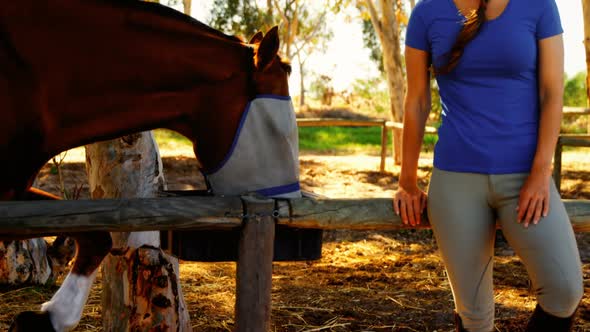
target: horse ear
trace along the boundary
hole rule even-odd
[[[249,44],[256,44],[260,43],[263,38],[263,35],[261,31],[259,31],[250,39]]]
[[[277,54],[279,47],[278,26],[275,26],[266,33],[261,41],[256,54],[256,63],[258,71],[265,71],[275,58]]]

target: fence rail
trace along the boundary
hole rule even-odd
[[[242,225],[243,211],[243,203],[240,197],[167,197],[169,198],[103,200],[53,201],[13,201],[0,203],[0,235],[39,235],[104,230],[122,232],[176,229],[215,229],[234,228]],[[391,230],[411,228],[402,224],[400,217],[394,214],[391,198],[349,199],[319,199],[302,198],[290,200],[276,200],[276,211],[277,223],[299,228],[373,230]],[[590,200],[564,200],[569,215],[574,229],[579,232],[590,232]],[[427,221],[420,228],[429,228]]]
[[[357,120],[338,118],[298,118],[297,123],[299,127],[329,127],[333,126],[352,127],[381,127],[381,140],[380,163],[380,172],[384,172],[387,153],[387,149],[388,131],[399,130],[403,129],[403,124],[398,122],[388,121],[381,119]],[[437,129],[433,127],[428,126],[424,129],[426,133],[435,134],[437,133]]]
[[[563,108],[563,112],[564,116],[573,116],[586,115],[590,115],[590,110],[589,108],[577,107],[570,107],[566,106],[564,107]]]
[[[577,135],[561,134],[558,139],[555,150],[554,155],[553,180],[554,179],[558,192],[561,190],[561,182],[562,160],[563,146],[586,147],[590,147],[590,134],[586,135]]]
[[[380,171],[384,173],[387,153],[387,149],[388,131],[403,130],[403,124],[398,122],[388,121],[381,119],[357,120],[338,118],[297,118],[297,124],[301,127],[328,127],[332,126],[355,127],[381,127],[381,144],[380,167]],[[590,108],[574,107],[563,107],[563,113],[564,117],[588,116],[588,135],[575,135],[561,134],[556,147],[554,157],[555,163],[553,176],[559,190],[561,183],[561,157],[563,146],[590,147]],[[432,134],[437,134],[437,129],[433,127],[425,126],[425,133]]]

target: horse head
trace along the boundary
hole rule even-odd
[[[230,149],[221,163],[214,169],[203,171],[214,193],[225,195],[241,194],[253,191],[266,196],[279,197],[300,197],[299,181],[298,134],[296,121],[288,87],[288,79],[291,69],[290,65],[278,55],[279,43],[278,28],[274,27],[264,35],[258,33],[249,41],[254,49],[254,69],[251,75],[251,80],[255,96],[248,103],[243,112]]]

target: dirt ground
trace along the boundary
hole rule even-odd
[[[452,295],[431,231],[365,232],[338,231],[324,233],[322,258],[317,261],[273,263],[272,331],[452,331]],[[389,197],[397,187],[399,168],[389,166],[386,174],[378,173],[379,158],[374,156],[330,156],[301,154],[301,177],[303,189],[330,197]],[[181,277],[183,292],[188,305],[194,331],[231,331],[233,327],[233,314],[235,278],[235,263],[213,263],[181,262]],[[497,331],[522,331],[529,314],[536,304],[529,289],[530,284],[522,264],[507,244],[499,242],[496,247],[496,255],[494,271]],[[564,154],[563,198],[590,199],[590,150],[580,149]],[[33,310],[50,298],[57,286],[4,289],[0,294],[0,329],[5,329],[14,313],[24,310]],[[189,157],[164,154],[165,171],[170,189],[194,189],[202,186],[195,161]],[[575,331],[590,331],[590,234],[576,234],[584,266],[585,295],[580,308]],[[100,319],[100,282],[93,289],[81,323],[75,331],[102,331]],[[81,199],[88,196],[83,162],[76,161],[63,164],[63,172],[68,192],[82,186]],[[57,177],[48,164],[40,174],[38,184],[42,189],[59,193]],[[420,163],[419,175],[422,186],[426,187],[431,161],[427,156]]]

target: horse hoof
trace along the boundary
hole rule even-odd
[[[51,322],[50,317],[50,313],[48,312],[36,311],[38,312],[30,311],[26,311],[18,314],[11,325],[8,331],[11,332],[56,332]]]

